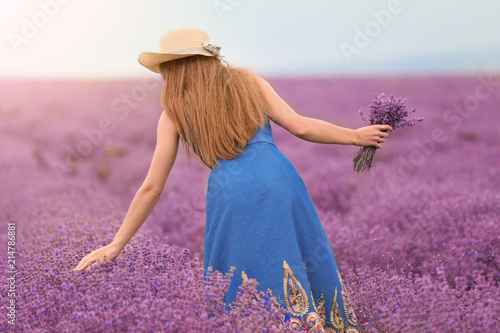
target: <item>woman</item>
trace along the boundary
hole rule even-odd
[[[294,135],[310,142],[380,147],[388,135],[384,130],[393,131],[388,125],[371,125],[354,130],[337,126],[324,121],[298,115],[280,98],[266,81],[248,70],[229,66],[220,56],[220,47],[210,44],[208,36],[204,31],[192,28],[183,28],[170,31],[161,37],[159,53],[142,52],[138,61],[147,68],[162,75],[164,82],[161,103],[164,111],[159,120],[157,132],[157,144],[147,177],[134,198],[123,222],[112,243],[94,251],[83,258],[74,270],[81,271],[95,263],[115,259],[146,219],[158,201],[176,157],[180,137],[189,159],[189,150],[205,165],[211,169],[207,189],[205,242],[204,247],[204,268],[228,273],[233,266],[235,271],[224,301],[228,304],[234,300],[239,287],[247,278],[256,278],[262,291],[271,289],[280,304],[289,310],[293,324],[318,333],[329,327],[331,331],[358,332],[358,326],[327,237],[304,183],[294,167],[275,145],[269,119]]]

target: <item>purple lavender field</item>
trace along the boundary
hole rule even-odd
[[[230,275],[212,274],[204,281],[202,265],[206,189],[208,170],[193,158],[189,166],[181,148],[161,199],[150,217],[115,261],[78,273],[71,271],[85,254],[112,241],[134,195],[146,175],[155,144],[161,85],[136,81],[60,81],[0,82],[0,205],[2,217],[1,248],[7,249],[8,222],[15,223],[15,280],[1,279],[2,317],[1,330],[24,332],[286,332],[286,327],[277,328],[284,311],[265,307],[251,299],[264,297],[254,282],[245,285],[233,310],[225,312],[222,297]],[[500,260],[498,250],[500,246],[500,120],[500,77],[471,77],[360,78],[268,80],[278,93],[300,114],[325,120],[340,126],[354,128],[364,126],[357,111],[371,102],[375,92],[408,98],[408,106],[419,108],[415,115],[426,119],[414,127],[394,130],[377,154],[369,174],[353,173],[352,158],[360,147],[318,144],[300,140],[272,122],[275,143],[292,162],[304,180],[324,226],[353,301],[357,318],[367,332],[500,332]],[[15,310],[7,309],[9,288],[16,291]],[[7,256],[4,251],[1,270],[7,273]],[[15,314],[15,326],[7,323]]]

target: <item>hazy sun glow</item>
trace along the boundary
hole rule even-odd
[[[86,1],[64,0],[30,0],[21,2],[2,1],[0,5],[1,18],[0,77],[124,77],[144,75],[145,71],[137,62],[137,55],[142,51],[156,51],[160,35],[170,29],[183,26],[194,26],[206,30],[214,43],[222,46],[222,52],[231,63],[252,68],[260,73],[286,75],[345,73],[349,74],[378,72],[382,73],[480,70],[487,66],[496,66],[500,53],[500,42],[496,34],[500,29],[500,22],[496,17],[500,10],[500,1],[484,0],[480,2],[447,0],[441,1],[380,0],[324,1],[309,2],[293,0],[286,1],[210,0],[170,1],[161,0],[139,1],[128,0]]]

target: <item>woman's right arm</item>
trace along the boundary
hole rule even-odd
[[[178,148],[179,136],[174,125],[165,112],[163,112],[158,122],[156,147],[148,173],[143,183],[137,192],[130,206],[123,222],[116,235],[111,243],[94,251],[83,257],[79,263],[75,268],[75,271],[80,271],[85,269],[96,262],[103,262],[112,260],[119,255],[123,248],[140,228],[151,212],[157,203],[165,186],[166,181],[175,161]]]
[[[157,203],[162,193],[169,174],[175,162],[178,148],[179,136],[174,125],[165,112],[163,112],[158,122],[157,135],[157,142],[155,150],[148,173],[143,183],[137,192],[124,219],[123,223],[114,238],[113,243],[124,247],[137,231],[149,215]]]
[[[385,139],[389,134],[380,130],[380,125],[372,125],[359,128],[355,130],[338,126],[325,121],[309,117],[302,116],[298,114],[284,101],[280,97],[274,90],[270,84],[254,73],[254,76],[258,83],[259,89],[270,105],[269,116],[273,122],[284,128],[294,135],[304,140],[317,143],[342,144],[360,146],[373,146],[380,148]],[[389,131],[394,130],[388,125],[383,126]]]

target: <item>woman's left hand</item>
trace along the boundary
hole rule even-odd
[[[373,146],[377,148],[381,148],[381,143],[385,142],[385,138],[387,138],[389,134],[387,131],[393,131],[393,127],[387,125],[376,124],[378,125],[371,125],[359,128],[354,131],[356,135],[356,141],[355,145],[360,146]]]
[[[80,263],[74,268],[74,272],[82,271],[96,263],[97,264],[110,261],[117,257],[120,253],[122,251],[123,247],[119,245],[114,243],[110,243],[110,244],[93,251],[81,259]]]

